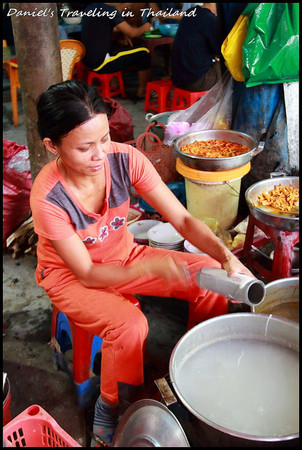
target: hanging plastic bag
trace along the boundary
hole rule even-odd
[[[255,86],[261,84],[270,84],[299,81],[299,3],[249,3],[242,13],[248,15],[248,21],[247,34],[243,46],[243,73],[245,81],[247,87]]]
[[[30,209],[29,198],[32,185],[32,179],[30,169],[29,156],[27,147],[8,140],[3,140],[3,248],[6,248],[6,240],[18,227],[25,219]]]
[[[225,64],[232,76],[236,81],[244,82],[244,77],[242,71],[242,49],[245,38],[246,38],[248,17],[247,15],[240,15],[232,29],[224,41],[221,47],[221,52],[225,60]]]
[[[170,115],[168,119],[168,123],[165,130],[165,136],[164,140],[165,144],[170,145],[176,140],[189,133],[203,130],[218,129],[230,129],[232,118],[232,98],[234,81],[230,74],[227,70],[218,82],[201,98],[187,109],[178,111]]]
[[[134,139],[133,133],[134,127],[131,114],[127,110],[126,108],[122,106],[119,102],[113,99],[109,98],[104,98],[103,101],[109,105],[110,112],[109,117],[109,122],[110,136],[112,141],[117,142],[123,143]]]

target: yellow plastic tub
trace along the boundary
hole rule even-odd
[[[251,162],[235,169],[211,172],[212,171],[200,171],[187,166],[182,162],[180,158],[176,159],[176,169],[185,179],[185,185],[188,211],[195,217],[201,220],[211,217],[217,220],[220,226],[225,229],[230,228],[235,222],[238,212],[240,190],[242,177],[250,171],[251,167]]]

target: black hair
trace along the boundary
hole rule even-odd
[[[77,80],[69,80],[50,86],[47,90],[40,95],[37,101],[37,108],[38,116],[37,127],[39,135],[42,140],[48,136],[54,144],[59,144],[62,137],[66,136],[73,129],[90,119],[96,114],[103,113],[109,115],[109,109],[100,96],[96,88]]]

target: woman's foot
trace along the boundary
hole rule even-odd
[[[137,97],[143,99],[141,98],[145,98],[146,91],[145,87],[144,89],[140,89],[138,88],[136,95]]]
[[[96,402],[95,406],[93,428],[91,444],[91,447],[112,446],[114,436],[116,428],[118,424],[119,408],[119,404],[109,404],[104,402],[99,395],[99,397]]]

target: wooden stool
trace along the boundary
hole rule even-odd
[[[193,92],[178,88],[175,87],[173,97],[172,106],[171,110],[180,110],[188,108],[208,92],[208,91],[200,91]]]
[[[77,393],[78,405],[80,409],[86,408],[90,406],[93,399],[100,392],[100,377],[93,374],[93,369],[96,353],[100,350],[103,340],[98,336],[92,334],[77,325],[65,314],[61,312],[53,304],[51,331],[51,345],[53,349],[53,361],[56,367],[68,373],[74,382]],[[137,307],[141,309],[139,300],[132,295],[125,295],[124,297]],[[65,352],[72,349],[72,368],[65,356]],[[147,348],[145,342],[144,350]]]
[[[92,85],[94,79],[99,80],[102,84],[97,88],[102,98],[109,98],[120,95],[125,99],[125,92],[123,79],[122,75],[122,71],[106,74],[99,74],[93,71],[89,71],[88,74],[87,84]],[[110,84],[112,79],[117,79],[119,85],[116,87],[112,87]]]
[[[145,100],[145,104],[144,111],[152,110],[158,113],[165,112],[171,110],[172,103],[171,96],[174,86],[170,79],[165,79],[161,80],[153,81],[147,83],[146,88]],[[156,97],[152,98],[152,93],[156,93]]]

